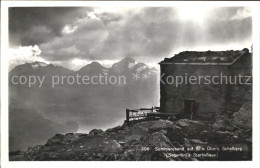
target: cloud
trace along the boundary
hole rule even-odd
[[[112,67],[113,64],[120,61],[121,60],[112,60],[106,59],[98,60],[94,60],[78,58],[72,58],[72,59],[61,61],[54,61],[52,62],[53,64],[62,66],[72,70],[75,70],[76,71],[85,66],[93,62],[97,62],[101,64],[104,67],[108,68]]]
[[[78,57],[79,58],[87,58],[94,59],[97,57],[93,51],[95,51],[102,43],[106,37],[108,33],[104,28],[102,22],[95,20],[92,20],[88,21],[84,21],[86,22],[74,32],[62,37],[57,37],[53,40],[47,43],[44,43],[39,46],[43,52],[42,51],[42,56],[46,59],[52,61],[62,60],[66,60],[70,59],[74,56]],[[69,50],[72,49],[74,50]]]
[[[20,46],[16,48],[10,48],[9,51],[8,55],[9,59],[9,68],[10,70],[16,66],[25,63],[29,63],[37,61],[46,62],[41,56],[40,58],[41,51],[37,45],[33,46]]]
[[[89,16],[85,18],[81,18],[76,25],[78,30],[66,36],[59,37],[48,43],[45,43],[39,46],[43,50],[42,56],[43,56],[50,60],[70,59],[71,55],[67,51],[67,57],[65,53],[61,56],[58,51],[62,48],[72,45],[70,44],[76,45],[81,54],[78,54],[77,58],[86,58],[95,60],[104,59],[118,59],[127,56],[154,56],[162,53],[163,52],[168,53],[170,48],[172,47],[172,42],[178,33],[173,31],[175,23],[171,16],[174,12],[174,10],[167,8],[151,8],[149,9],[140,10],[140,13],[129,10],[125,12],[128,14],[104,13],[96,13],[94,18],[90,19]],[[161,26],[170,29],[161,31]],[[55,52],[55,58],[53,55]]]
[[[62,33],[64,34],[68,34],[72,33],[76,31],[78,27],[76,26],[72,27],[67,25],[62,29]]]
[[[244,19],[250,17],[251,17],[252,13],[252,12],[250,8],[240,8],[242,9],[238,9],[236,12],[236,14],[231,17],[231,20],[233,20],[240,19],[238,20]]]
[[[89,61],[94,60],[118,60],[126,56],[134,58],[139,61],[151,59],[158,62],[165,57],[173,56],[171,54],[182,49],[186,50],[200,48],[205,45],[209,49],[218,47],[220,51],[228,46],[232,47],[232,44],[241,42],[241,48],[247,47],[245,44],[251,45],[252,27],[252,20],[249,8],[240,7],[206,8],[208,7],[192,8],[167,8],[163,7],[143,8],[107,8],[82,8],[40,9],[25,9],[20,11],[26,11],[27,15],[23,14],[23,21],[30,21],[26,25],[22,24],[21,30],[11,29],[10,37],[17,33],[21,44],[37,44],[42,52],[40,56],[45,60],[52,62],[63,62],[69,65],[69,61],[76,59]],[[15,26],[14,22],[19,18],[15,15],[10,25]],[[26,35],[27,30],[33,32]],[[31,13],[37,13],[34,18]],[[46,18],[42,17],[47,14]]]
[[[252,19],[250,18],[246,18],[239,20],[219,21],[214,22],[214,24],[209,24],[207,28],[207,32],[206,36],[207,38],[206,42],[207,41],[209,45],[214,43],[218,44],[225,43],[223,44],[231,43],[244,42],[246,39],[246,41],[250,42],[251,41],[252,31]],[[249,47],[251,44],[249,43]]]
[[[67,55],[65,54],[72,56],[76,56],[82,53],[77,49],[77,48],[74,44],[73,46],[66,48],[61,48],[60,51],[59,49],[57,54],[60,55]]]
[[[71,24],[75,22],[75,18],[85,17],[87,11],[92,11],[92,8],[60,7],[13,7],[9,9],[9,21],[10,41],[11,45],[20,45],[24,46],[39,44],[46,42],[57,36],[61,36],[62,32],[61,31],[66,24]]]

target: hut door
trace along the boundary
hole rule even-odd
[[[192,120],[196,115],[195,112],[195,100],[193,99],[184,99],[184,112],[186,115],[190,115],[191,117]]]

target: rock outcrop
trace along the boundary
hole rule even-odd
[[[241,127],[249,129],[252,129],[252,103],[248,102],[247,102],[245,103],[244,103],[242,107],[241,107],[239,111],[233,114],[235,124],[239,125]]]
[[[99,129],[94,129],[90,131],[89,134],[90,135],[101,135],[105,132],[103,130]]]
[[[94,161],[100,161],[105,160],[116,161],[166,160],[250,160],[252,157],[252,134],[250,129],[244,129],[236,125],[236,122],[230,118],[223,116],[217,116],[214,122],[211,123],[202,121],[197,121],[185,119],[180,119],[176,121],[163,120],[143,121],[133,124],[120,126],[103,131],[96,129],[92,130],[89,134],[75,134],[71,133],[63,135],[57,134],[48,140],[46,144],[28,148],[28,150],[24,151],[10,152],[10,160],[71,160]],[[241,151],[229,151],[228,154],[220,150],[223,146],[243,150]],[[213,148],[203,155],[200,150],[209,148]],[[199,157],[196,155],[207,156],[213,156],[218,151],[218,157]],[[189,155],[186,154],[190,148]],[[219,151],[212,150],[217,148]],[[239,119],[235,117],[235,121]]]

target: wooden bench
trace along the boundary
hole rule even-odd
[[[160,112],[160,108],[158,107],[153,107],[151,108],[145,108],[135,109],[129,110],[131,109],[126,109],[126,121],[128,124],[131,120],[132,121],[143,119],[167,119],[173,115],[174,114],[168,113],[166,113]]]
[[[169,113],[155,112],[149,112],[151,113],[147,113],[147,118],[150,119],[167,119],[173,115],[174,114]]]
[[[151,108],[146,108],[134,109],[130,110],[132,109],[126,109],[126,122],[128,123],[130,121],[135,120],[146,119],[147,117],[147,113],[152,112],[153,112],[155,108],[153,107]]]

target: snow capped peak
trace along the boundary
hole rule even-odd
[[[131,69],[137,64],[133,63],[129,63],[128,66],[129,69]]]
[[[125,57],[125,58],[118,62],[114,64],[113,63],[112,69],[113,69],[117,72],[124,70],[125,68],[130,69],[135,66],[135,60],[131,58],[127,57]]]
[[[138,72],[140,72],[144,70],[150,68],[146,65],[139,67],[135,70]]]
[[[45,67],[49,65],[43,62],[39,62],[37,61],[32,63],[31,64],[32,68],[35,69],[41,67]]]

